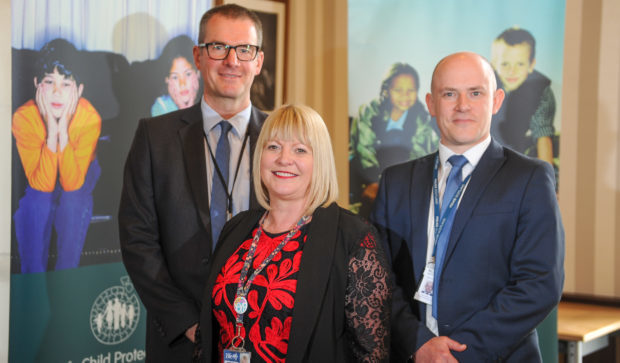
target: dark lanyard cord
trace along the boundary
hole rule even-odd
[[[227,210],[230,215],[232,215],[232,196],[234,188],[237,178],[244,152],[249,136],[249,124],[243,140],[242,148],[239,155],[234,177],[232,186],[229,194],[228,186],[219,167],[211,149],[207,134],[203,131],[204,136],[211,159],[215,167],[216,172],[220,181],[225,188],[226,195],[227,199]],[[220,134],[220,138],[225,135]]]

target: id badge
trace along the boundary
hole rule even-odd
[[[423,273],[423,277],[421,282],[414,296],[414,299],[426,304],[431,305],[432,303],[433,292],[434,270],[435,265],[434,262],[428,262]]]
[[[239,350],[223,349],[223,363],[250,363],[251,353],[244,350],[243,349]]]

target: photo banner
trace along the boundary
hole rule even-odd
[[[420,157],[437,150],[439,135],[435,120],[430,117],[425,102],[425,95],[429,92],[432,73],[437,62],[445,56],[458,51],[471,51],[486,57],[493,66],[499,86],[505,90],[507,96],[499,112],[493,119],[491,133],[493,138],[517,151],[552,163],[558,176],[561,123],[561,103],[565,1],[496,1],[492,0],[447,2],[396,0],[365,0],[348,2],[348,46],[350,143],[349,148],[350,176],[350,204],[353,211],[368,217],[376,194],[380,173],[388,166]]]
[[[12,135],[12,211],[9,362],[129,362],[144,361],[146,312],[121,261],[117,216],[125,160],[139,119],[195,105],[202,93],[202,81],[193,63],[192,48],[196,43],[200,18],[211,6],[210,0],[128,2],[74,2],[49,0],[33,2],[12,1],[12,118],[9,125]]]

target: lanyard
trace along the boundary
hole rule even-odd
[[[228,190],[228,186],[220,169],[217,163],[209,142],[207,135],[203,132],[205,140],[207,144],[207,148],[213,164],[215,166],[215,170],[221,182],[224,187],[227,199],[227,216],[226,220],[229,220],[232,216],[232,198],[234,187],[236,183],[237,178],[244,152],[249,136],[249,125],[244,137],[242,147],[238,159],[233,181],[230,192]],[[224,135],[220,135],[221,138]]]
[[[299,230],[303,226],[310,222],[312,218],[311,216],[304,216],[300,219],[292,230],[290,230],[283,240],[278,245],[263,261],[247,280],[245,281],[251,264],[254,258],[259,239],[262,234],[263,228],[263,223],[268,213],[267,211],[260,220],[259,225],[246,256],[240,275],[236,295],[233,304],[234,309],[237,314],[236,321],[237,332],[235,337],[231,341],[232,348],[239,348],[243,346],[244,340],[241,336],[241,328],[243,325],[243,318],[248,306],[247,297],[248,293],[253,282],[256,277],[271,261],[282,249]],[[238,346],[234,342],[239,342]]]
[[[462,181],[453,197],[447,205],[443,205],[440,209],[439,202],[438,177],[439,155],[436,156],[433,174],[433,190],[434,212],[434,245],[432,257],[434,262],[436,254],[438,238],[442,231],[448,218],[452,216],[455,213],[458,202],[463,192],[463,191],[471,176],[471,173]]]

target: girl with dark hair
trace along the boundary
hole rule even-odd
[[[192,49],[194,44],[189,37],[182,35],[174,38],[167,43],[163,50],[159,60],[166,68],[167,74],[164,80],[167,93],[157,98],[151,108],[151,115],[155,116],[192,106],[197,102],[197,97],[199,94],[199,73],[193,65]]]
[[[423,156],[432,152],[437,148],[438,138],[428,113],[418,98],[419,78],[417,71],[407,63],[395,63],[382,83],[379,100],[372,100],[369,105],[362,106],[358,117],[352,121],[350,136],[350,154],[352,209],[366,217],[376,195],[380,174],[386,167]]]

